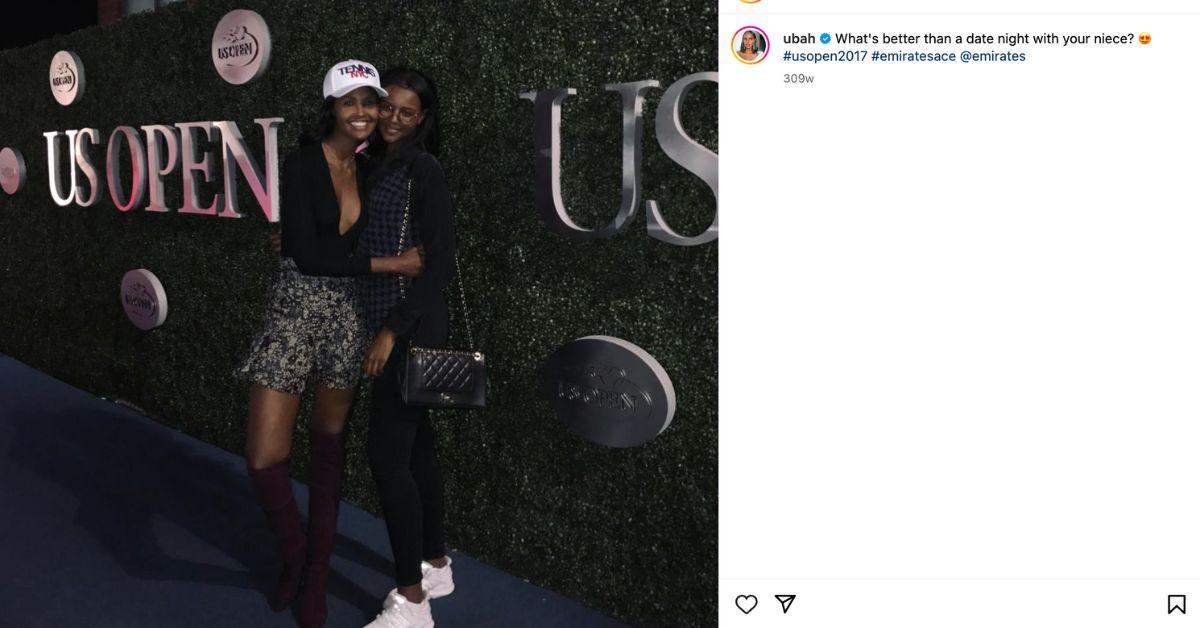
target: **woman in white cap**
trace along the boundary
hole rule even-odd
[[[358,306],[355,276],[377,273],[419,276],[422,262],[416,250],[392,257],[369,257],[353,255],[365,222],[363,158],[355,150],[376,130],[380,99],[387,96],[372,64],[352,59],[335,65],[324,75],[323,102],[316,124],[301,138],[301,146],[284,160],[280,177],[282,236],[280,264],[265,307],[264,323],[237,375],[250,384],[245,460],[251,481],[271,529],[277,537],[284,569],[269,602],[279,612],[299,597],[297,617],[304,627],[323,626],[326,618],[326,581],[336,525],[345,452],[345,428],[368,337]],[[314,385],[314,406],[310,424],[309,529],[305,536],[288,474],[293,429],[302,393],[310,380]]]

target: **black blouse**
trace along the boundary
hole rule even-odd
[[[359,218],[344,235],[339,233],[341,212],[329,169],[320,141],[300,148],[286,156],[282,166],[280,207],[282,227],[281,256],[293,258],[300,272],[308,275],[341,276],[367,275],[371,272],[370,257],[355,255],[356,244],[367,219],[366,196],[364,189],[366,177],[365,156],[356,155],[359,193],[361,208]]]

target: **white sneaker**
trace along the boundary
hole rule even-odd
[[[421,585],[428,598],[434,599],[446,596],[452,593],[455,587],[451,567],[452,560],[447,555],[447,564],[442,568],[433,567],[429,562],[422,562],[421,566],[422,572],[422,580]]]
[[[383,610],[366,628],[434,628],[434,622],[432,618],[428,595],[420,604],[413,604],[400,595],[394,588],[385,599]]]

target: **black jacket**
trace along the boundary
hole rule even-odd
[[[424,249],[424,266],[421,276],[411,282],[405,299],[394,305],[384,324],[400,337],[410,339],[418,346],[435,347],[445,346],[449,328],[448,312],[445,291],[455,272],[456,243],[453,217],[445,174],[438,160],[428,153],[420,153],[411,162],[412,196],[410,203],[410,215]]]

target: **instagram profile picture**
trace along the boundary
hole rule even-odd
[[[739,61],[746,64],[755,64],[761,62],[767,55],[769,51],[769,40],[765,32],[761,28],[754,26],[746,26],[736,32],[731,42],[731,47],[734,57]]]

